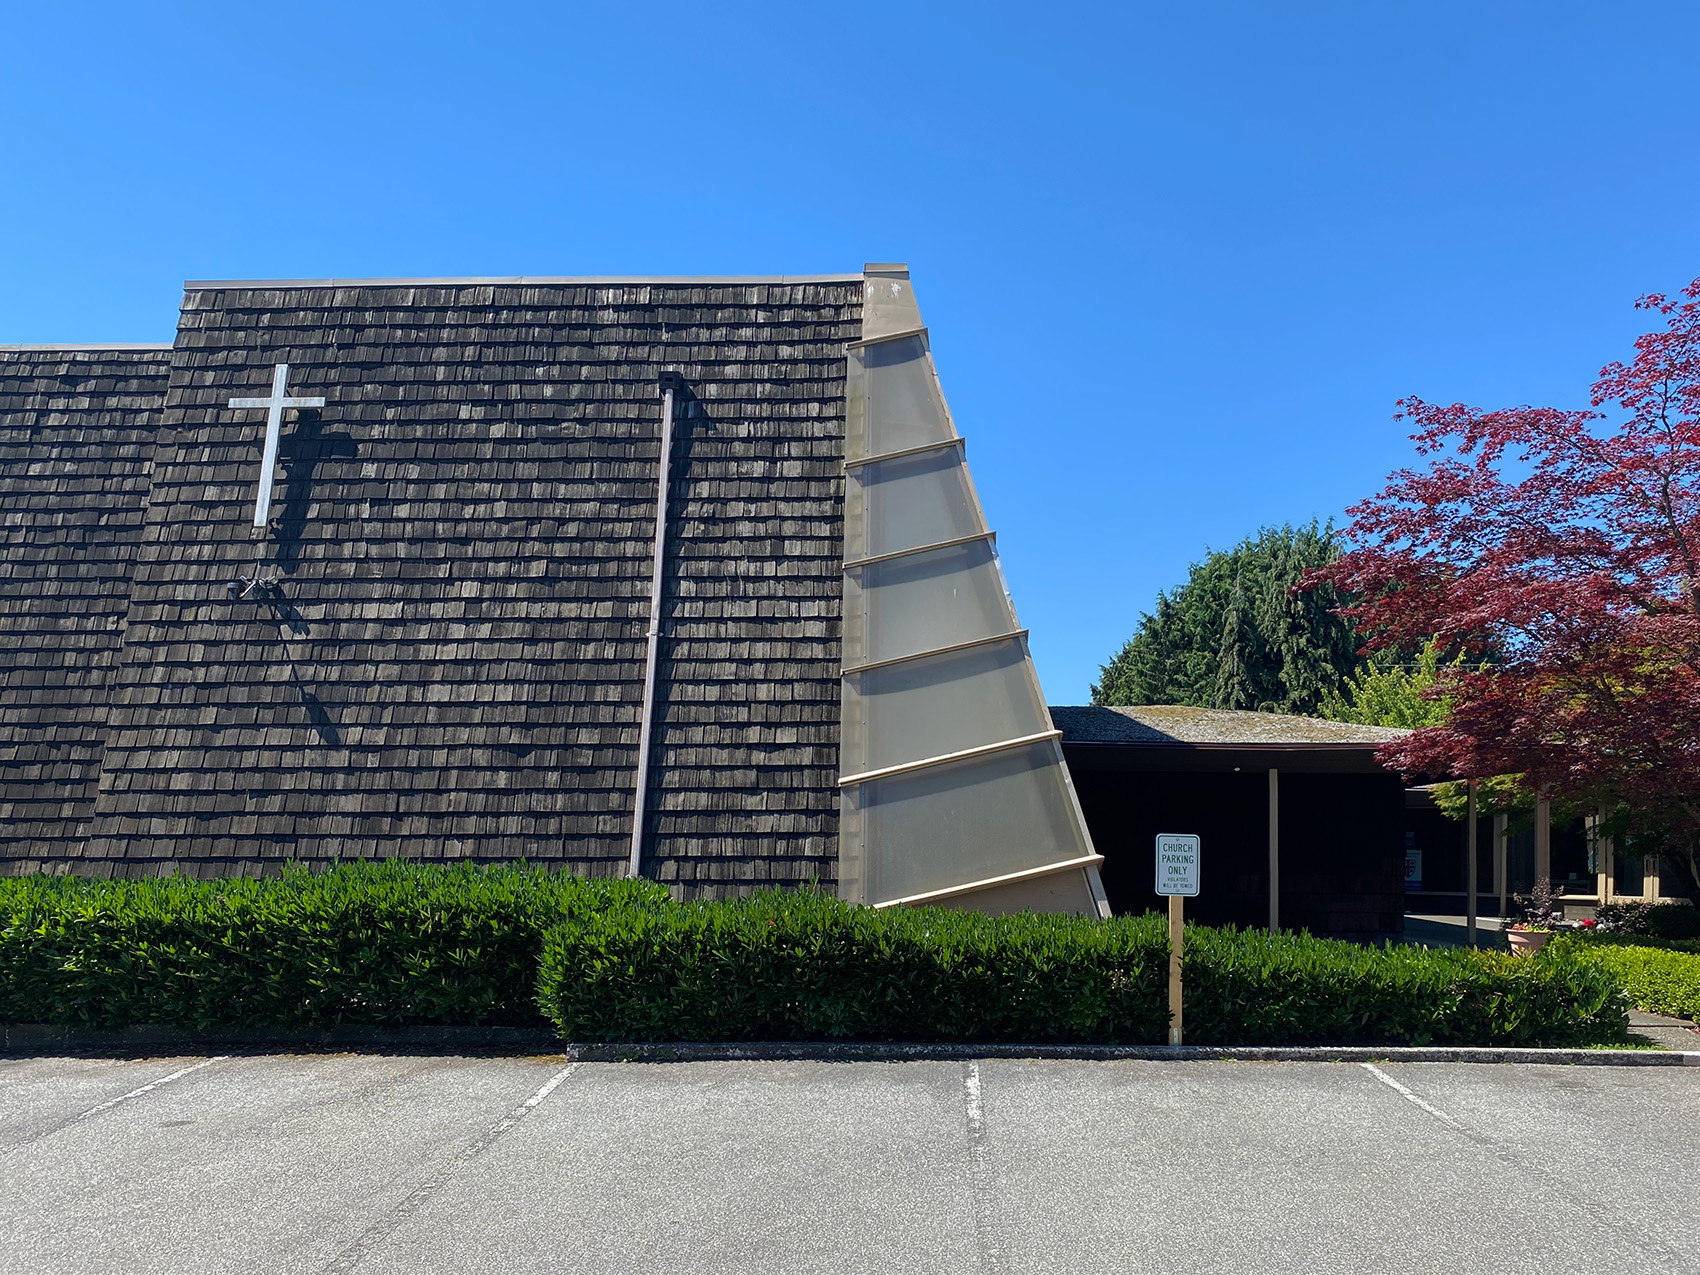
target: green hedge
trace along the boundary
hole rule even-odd
[[[1648,935],[1608,933],[1602,934],[1596,931],[1584,930],[1568,932],[1590,946],[1630,946],[1690,953],[1700,953],[1700,939],[1666,939]]]
[[[1157,915],[1105,922],[1053,916],[990,917],[950,911],[856,909],[814,892],[765,893],[734,903],[675,904],[652,882],[592,881],[527,868],[453,869],[385,862],[261,880],[107,882],[48,876],[0,881],[0,1020],[99,1028],[152,1024],[197,1029],[433,1024],[540,1026],[551,1020],[567,1039],[770,1039],[1160,1043],[1166,1038],[1167,931]],[[1608,1044],[1625,1038],[1623,994],[1595,944],[1555,943],[1537,959],[1407,947],[1375,949],[1299,936],[1188,927],[1186,1036],[1192,1043],[1411,1043]]]
[[[1162,1038],[1165,1028],[1166,932],[1156,917],[1106,923],[1032,914],[997,919],[942,909],[867,910],[807,891],[761,893],[737,902],[680,905],[663,911],[621,905],[557,929],[547,937],[539,998],[563,1038],[581,1040],[728,1040],[875,1039],[915,1041],[1078,1040],[1141,1042]]]
[[[1619,934],[1645,935],[1664,940],[1700,940],[1700,909],[1687,902],[1637,902],[1607,905],[1598,909],[1598,919]]]
[[[1593,939],[1578,941],[1567,936],[1550,944],[1549,948],[1584,953],[1610,971],[1625,987],[1632,1004],[1645,1011],[1700,1021],[1700,954],[1669,949],[1674,940],[1655,946],[1635,945],[1632,940],[1604,941]]]
[[[578,1040],[879,1040],[1154,1044],[1166,1040],[1167,941],[1164,920],[1155,915],[1104,922],[1051,916],[996,918],[931,909],[871,911],[809,893],[768,893],[737,902],[654,908],[621,904],[581,915],[550,933],[544,948],[539,1000],[563,1037]],[[1491,1044],[1567,1046],[1620,1043],[1628,1037],[1623,990],[1606,969],[1571,950],[1522,959],[1499,953],[1395,947],[1376,949],[1296,935],[1188,927],[1186,1040],[1201,1044]]]
[[[666,891],[649,882],[593,881],[528,868],[447,868],[390,863],[348,865],[315,875],[298,869],[273,879],[103,881],[41,876],[0,880],[0,1020],[101,1028],[148,1024],[188,1028],[319,1027],[335,1024],[472,1024],[545,1026],[535,1000],[542,935],[563,920],[616,903],[665,905]]]
[[[1523,959],[1501,951],[1432,950],[1410,945],[1375,948],[1299,935],[1251,931],[1189,929],[1186,977],[1191,981],[1186,1014],[1189,1036],[1198,1044],[1410,1044],[1569,1047],[1622,1043],[1628,1039],[1627,1005],[1619,982],[1578,954],[1562,951]]]

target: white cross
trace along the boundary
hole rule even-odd
[[[287,397],[288,364],[275,365],[271,397],[231,398],[228,405],[233,409],[266,408],[268,413],[267,423],[255,509],[254,527],[266,528],[268,521],[283,412],[285,408],[322,408],[326,401],[323,397]]]

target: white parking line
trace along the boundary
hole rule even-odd
[[[0,1149],[0,1158],[10,1157],[24,1148],[71,1127],[80,1122],[127,1101],[143,1095],[217,1062],[226,1060],[229,1056],[215,1056],[156,1079],[124,1094],[96,1105],[75,1115],[64,1118],[53,1124],[38,1131],[16,1143]]]
[[[575,1064],[569,1064],[551,1078],[530,1097],[523,1104],[518,1114],[539,1104],[557,1087],[567,1079],[574,1069]]]
[[[387,1213],[374,1220],[323,1270],[323,1275],[345,1275],[361,1263],[376,1247],[387,1239],[439,1189],[443,1186],[460,1166],[480,1155],[545,1099],[576,1070],[578,1064],[573,1062],[560,1069],[518,1107],[504,1117],[458,1154],[442,1164]]]
[[[1411,1090],[1372,1063],[1362,1062],[1361,1066],[1412,1104],[1462,1134],[1470,1132],[1462,1124],[1425,1101]]]
[[[140,1096],[192,1073],[221,1061],[227,1060],[229,1056],[214,1056],[157,1079],[127,1093],[96,1105],[74,1117],[73,1122],[84,1119],[116,1106],[121,1103]]]
[[[978,1062],[966,1061],[962,1064],[961,1075],[965,1108],[970,1182],[970,1201],[980,1252],[982,1275],[1004,1275],[1007,1266],[995,1202],[996,1181],[987,1138],[980,1072]]]

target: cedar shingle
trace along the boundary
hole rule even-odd
[[[40,596],[103,590],[130,603],[55,639],[62,655],[91,642],[108,654],[89,691],[104,728],[105,774],[92,828],[54,813],[57,838],[27,831],[5,855],[133,875],[165,860],[199,873],[249,870],[285,859],[397,855],[538,861],[615,874],[625,861],[636,759],[662,367],[680,370],[691,390],[678,411],[649,826],[653,874],[697,894],[835,876],[845,343],[861,335],[859,283],[782,285],[420,286],[198,291],[187,294],[164,400],[144,427],[159,438],[126,526],[131,555],[102,575],[91,558],[60,555]],[[248,527],[264,415],[226,409],[229,396],[263,391],[275,362],[290,361],[292,393],[324,395],[328,406],[287,420],[267,554],[283,579],[284,606],[229,602],[226,586],[256,555]],[[47,507],[89,509],[109,479],[104,442],[62,486],[34,494]],[[55,665],[19,670],[68,696],[76,682]],[[83,760],[84,814],[94,792]]]

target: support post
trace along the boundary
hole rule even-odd
[[[1603,905],[1613,902],[1619,893],[1616,870],[1616,856],[1615,842],[1609,839],[1602,839],[1601,846],[1602,861],[1600,865],[1601,873],[1600,900]]]
[[[679,373],[662,373],[663,398],[657,496],[645,664],[633,805],[633,815],[629,853],[628,876],[640,876],[646,817],[648,780],[659,642],[661,634],[661,607],[663,592],[667,519],[675,389],[680,383]]]
[[[1597,810],[1587,816],[1588,839],[1596,878],[1596,896],[1600,905],[1608,904],[1611,890],[1612,853],[1610,839],[1602,830],[1604,812]]]
[[[1467,783],[1467,942],[1471,948],[1477,947],[1478,840],[1477,816],[1477,781],[1472,778]]]
[[[1506,916],[1508,905],[1508,815],[1502,812],[1495,815],[1493,825],[1495,887],[1498,897],[1498,912],[1502,919]]]
[[[1280,929],[1279,903],[1279,785],[1278,770],[1272,767],[1268,772],[1268,868],[1269,888],[1268,911],[1268,929],[1272,934]]]
[[[1534,842],[1535,864],[1534,874],[1536,883],[1544,881],[1551,888],[1550,800],[1543,792],[1536,799],[1534,815]]]
[[[1170,953],[1168,994],[1170,1017],[1169,1044],[1176,1047],[1182,1044],[1182,1007],[1183,1003],[1182,968],[1184,939],[1183,896],[1172,894],[1169,898],[1169,931]]]

